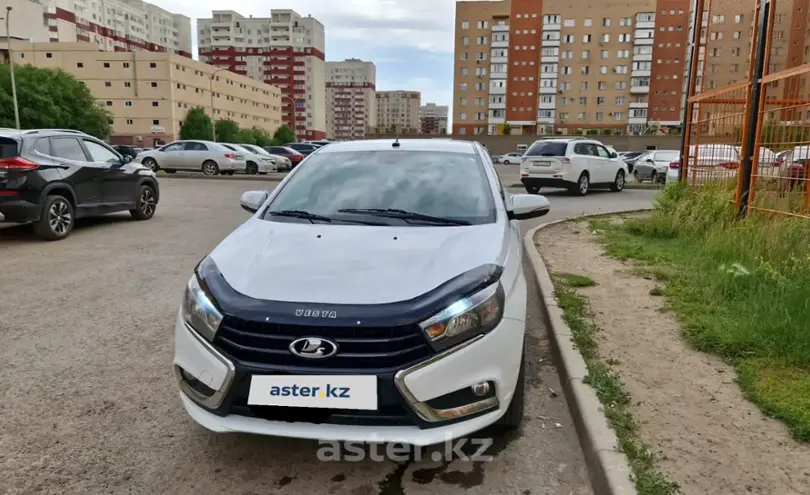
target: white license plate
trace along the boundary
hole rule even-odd
[[[549,161],[533,161],[533,165],[536,166],[546,167],[551,166],[551,162]]]
[[[248,405],[350,409],[351,410],[377,410],[377,380],[376,376],[356,375],[260,375],[251,377]]]

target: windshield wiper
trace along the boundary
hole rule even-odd
[[[352,208],[348,209],[341,209],[337,211],[341,213],[362,214],[402,219],[405,220],[413,220],[452,225],[470,225],[471,222],[449,218],[433,216],[405,210],[397,209],[367,208],[366,209]]]
[[[312,221],[322,221],[330,223],[333,222],[331,218],[306,211],[302,210],[282,210],[280,211],[273,211],[267,212],[271,215],[284,216],[305,219]]]

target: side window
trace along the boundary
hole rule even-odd
[[[203,143],[195,142],[188,142],[190,143],[186,143],[185,149],[188,151],[207,151],[207,147]]]
[[[88,160],[78,140],[72,137],[57,137],[49,139],[51,142],[52,156],[69,160],[85,162]]]
[[[50,142],[49,138],[39,138],[35,143],[32,150],[43,155],[50,156],[51,154],[50,146]]]
[[[173,152],[182,151],[184,148],[184,143],[175,143],[168,145],[162,149],[165,152]]]
[[[597,145],[593,145],[591,146],[595,147],[599,157],[604,158],[610,158],[610,152],[603,146]]]
[[[97,162],[116,163],[120,161],[119,156],[106,147],[94,141],[84,139],[83,142],[93,162]]]
[[[591,152],[588,145],[583,143],[579,143],[574,145],[574,153],[580,155],[591,155]]]

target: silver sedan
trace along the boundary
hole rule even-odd
[[[670,163],[678,161],[680,154],[677,150],[654,150],[646,153],[638,158],[635,162],[633,174],[636,180],[640,182],[645,180],[649,180],[654,183],[665,182]]]

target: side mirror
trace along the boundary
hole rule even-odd
[[[530,219],[540,217],[546,215],[550,210],[550,203],[547,198],[541,195],[521,194],[513,194],[511,200],[511,209],[507,210],[509,219],[522,220]]]
[[[645,160],[645,162],[650,163],[654,163],[654,160],[651,158],[649,158]]]
[[[610,154],[610,158],[614,159],[618,157],[618,153],[614,152],[611,152]]]
[[[131,162],[132,162],[133,158],[129,155],[124,155],[122,158],[122,160],[123,164],[127,164]]]
[[[263,191],[250,191],[243,193],[240,200],[240,204],[243,209],[251,213],[255,213],[262,206],[269,196],[267,192]]]

